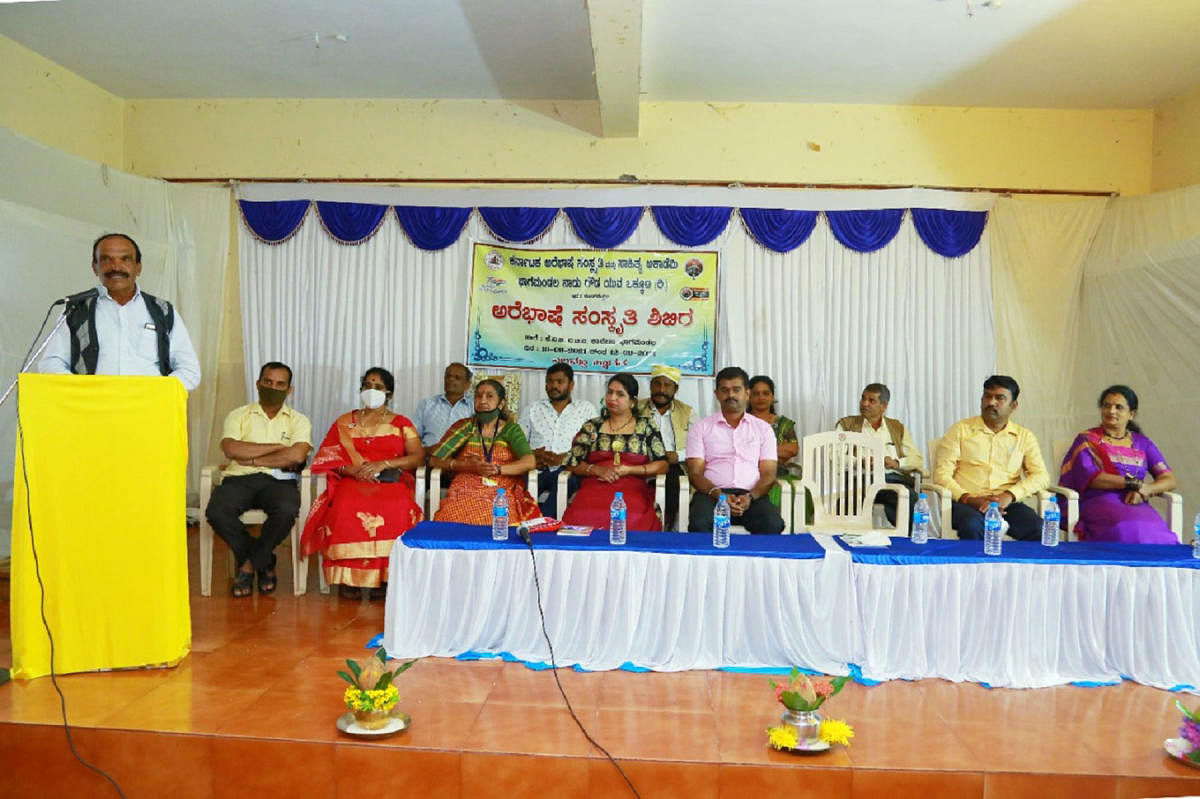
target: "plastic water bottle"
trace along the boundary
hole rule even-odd
[[[627,520],[627,506],[623,496],[623,492],[617,491],[610,506],[610,544],[619,546],[626,544]]]
[[[1042,546],[1053,547],[1058,546],[1060,539],[1060,513],[1057,498],[1052,496],[1043,516],[1042,533]]]
[[[721,493],[714,508],[713,521],[713,546],[717,548],[728,548],[730,541],[730,519],[731,515],[729,503],[725,494]]]
[[[929,535],[930,511],[926,493],[920,493],[913,512],[911,540],[914,544],[923,544],[927,543]]]
[[[1194,533],[1192,545],[1192,554],[1193,558],[1200,559],[1200,513],[1197,513],[1194,523]]]
[[[496,495],[493,503],[492,526],[492,534],[493,540],[504,541],[508,539],[509,531],[509,507],[505,489],[501,487],[497,489]]]
[[[997,502],[992,501],[985,515],[984,524],[984,554],[991,556],[997,556],[1001,555],[1002,539],[1002,519]]]

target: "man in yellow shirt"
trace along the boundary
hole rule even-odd
[[[259,401],[232,410],[225,418],[221,443],[222,452],[232,461],[225,467],[225,477],[213,492],[205,512],[213,529],[230,547],[239,566],[231,589],[234,597],[244,597],[251,593],[256,571],[260,595],[275,591],[276,581],[274,548],[287,537],[299,513],[299,493],[297,479],[311,449],[311,424],[308,418],[285,403],[292,390],[292,370],[283,363],[269,362],[261,368],[257,386]],[[268,516],[257,539],[250,536],[239,517],[243,512],[255,508],[263,510]]]
[[[1036,438],[1031,431],[1018,425],[1009,418],[1018,405],[1019,386],[1012,377],[994,374],[985,381],[981,405],[981,415],[957,422],[947,432],[935,457],[934,482],[950,490],[952,498],[952,523],[960,539],[982,539],[984,515],[991,501],[996,501],[1009,526],[1009,536],[1020,540],[1038,540],[1040,536],[1040,520],[1037,512],[1020,501],[1046,487],[1049,479]]]

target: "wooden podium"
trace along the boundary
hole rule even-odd
[[[54,671],[63,673],[178,663],[190,647],[185,504],[187,450],[186,391],[176,378],[21,374],[19,381],[18,428],[12,527],[11,628],[14,679],[29,679],[50,673],[50,645],[42,619],[42,582],[46,620],[54,639]]]

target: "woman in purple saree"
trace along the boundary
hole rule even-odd
[[[1176,479],[1155,444],[1143,434],[1133,420],[1138,408],[1137,394],[1128,386],[1116,385],[1105,389],[1100,398],[1101,426],[1084,431],[1077,436],[1062,463],[1060,484],[1080,492],[1080,521],[1076,528],[1080,539],[1137,543],[1175,544],[1179,542],[1161,517],[1147,502],[1148,497],[1174,489]]]

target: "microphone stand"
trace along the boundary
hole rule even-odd
[[[26,372],[29,368],[37,359],[48,345],[50,341],[59,328],[65,323],[66,313],[64,312],[59,318],[55,325],[50,332],[45,338],[35,352],[30,355],[25,364],[18,370],[18,374],[12,381],[2,396],[0,396],[0,407],[2,407],[9,397],[14,391],[18,382],[20,374]]]

